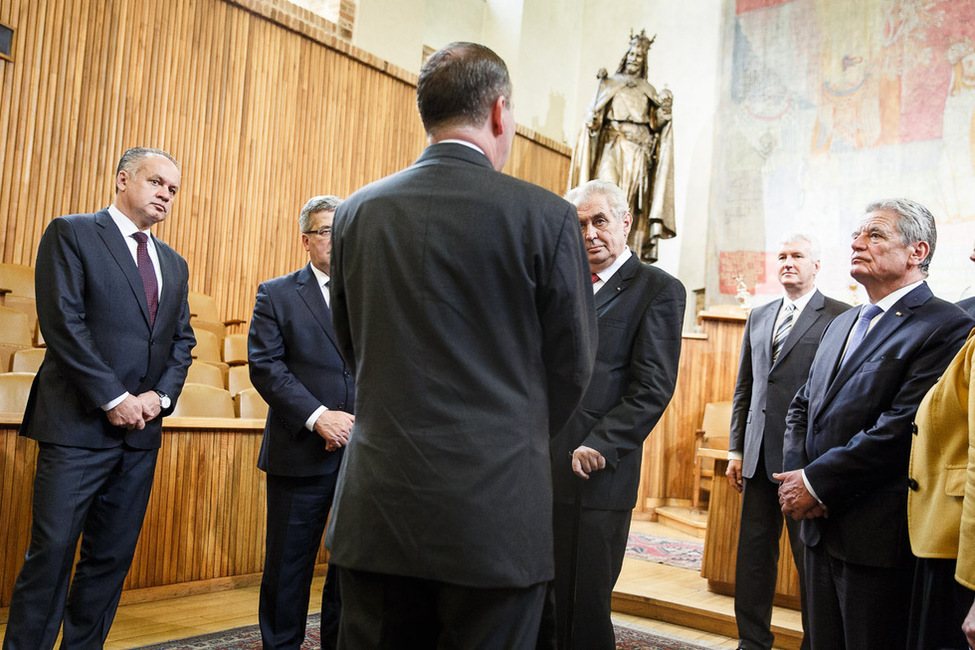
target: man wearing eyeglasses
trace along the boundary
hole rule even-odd
[[[248,353],[251,381],[270,407],[257,467],[267,473],[267,522],[265,563],[260,592],[259,617],[264,649],[298,649],[304,640],[309,591],[316,559],[332,501],[340,462],[354,422],[354,380],[337,349],[331,319],[328,286],[332,219],[342,200],[332,196],[317,196],[307,201],[299,216],[301,240],[311,262],[296,272],[260,284],[249,332]],[[335,647],[339,609],[335,574],[330,565],[322,597],[321,636],[323,648]]]

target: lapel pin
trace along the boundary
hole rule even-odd
[[[903,315],[902,314],[900,311],[896,311],[898,312],[895,312],[895,315],[899,317]]]

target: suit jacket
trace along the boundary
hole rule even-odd
[[[138,268],[123,237],[106,208],[94,214],[69,215],[52,220],[39,244],[35,273],[38,319],[48,352],[33,382],[20,434],[38,441],[83,448],[110,448],[125,443],[136,449],[157,449],[161,443],[161,417],[171,412],[182,389],[195,340],[189,324],[188,272],[185,260],[166,244],[153,237],[163,280],[154,326],[150,327],[147,302]],[[172,398],[172,407],[147,423],[143,430],[127,430],[111,425],[100,407],[127,391],[137,395],[149,390],[160,390]]]
[[[304,423],[320,405],[352,413],[354,402],[354,382],[351,371],[339,355],[329,310],[310,264],[296,272],[264,282],[259,286],[248,338],[248,358],[251,381],[270,407],[257,466],[268,473],[287,476],[311,476],[327,474],[337,470],[343,450],[326,451],[326,442],[317,433],[306,428]]]
[[[475,587],[526,587],[553,578],[552,501],[549,436],[561,429],[580,401],[592,371],[596,332],[591,283],[577,216],[572,205],[544,189],[494,171],[485,155],[461,144],[443,143],[429,146],[413,166],[356,192],[338,209],[334,220],[330,283],[335,331],[344,357],[355,366],[357,385],[356,420],[342,467],[326,542],[336,563],[344,568],[410,576]]]
[[[745,478],[753,479],[757,472],[764,471],[771,482],[773,473],[782,471],[783,446],[786,415],[793,398],[805,382],[823,332],[832,318],[849,308],[848,304],[826,297],[816,289],[784,342],[774,366],[771,361],[775,322],[783,301],[781,298],[752,310],[746,323],[733,401],[729,449],[743,454],[742,473]],[[763,448],[765,455],[765,468],[757,466]]]
[[[965,311],[969,314],[975,317],[975,297],[971,297],[958,301],[956,304],[957,306]]]
[[[975,364],[975,337],[970,333],[968,341],[952,361],[942,376],[926,395],[917,412],[916,429],[911,455],[907,515],[912,552],[918,557],[956,559],[956,579],[970,589],[975,589],[975,392],[971,388]]]
[[[837,368],[849,334],[858,318],[859,310],[849,310],[834,319],[826,329],[806,383],[793,400],[787,418],[784,468],[788,470],[805,468],[806,477],[823,503],[829,508],[829,517],[803,521],[802,539],[809,547],[824,543],[827,552],[844,561],[874,567],[895,567],[909,557],[906,515],[908,461],[912,437],[912,422],[920,401],[960,347],[975,321],[956,306],[934,297],[925,282],[898,301],[880,319],[842,367]]]
[[[583,505],[588,508],[627,510],[635,507],[640,477],[642,444],[656,424],[673,395],[678,370],[686,290],[677,280],[660,269],[641,263],[634,253],[594,296],[598,321],[598,345],[593,376],[579,409],[551,443],[555,501],[572,504],[577,486],[583,489]],[[583,481],[571,471],[572,452],[582,444],[595,449],[606,458],[607,468],[591,474],[589,480]]]

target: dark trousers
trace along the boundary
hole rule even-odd
[[[107,449],[85,449],[40,442],[34,484],[31,539],[25,562],[15,584],[3,646],[4,650],[45,650],[53,647],[63,620],[64,626],[61,649],[101,648],[112,624],[124,582],[132,561],[149,499],[158,450],[134,450],[123,446]],[[79,536],[82,538],[80,557],[72,580],[71,573]]]
[[[292,477],[269,474],[267,478],[267,520],[265,561],[260,590],[259,621],[264,649],[297,650],[304,641],[311,583],[313,579],[316,558],[321,547],[323,533],[335,491],[337,471],[326,475],[309,477]],[[328,649],[336,646],[340,608],[335,571],[330,564],[322,596],[321,634],[322,648]]]
[[[492,650],[532,648],[536,642],[546,583],[523,588],[476,588],[430,580],[355,570],[339,567],[341,597],[344,604],[340,625],[339,648],[346,650],[466,650]]]
[[[918,558],[915,575],[911,611],[908,650],[968,650],[969,646],[961,627],[975,599],[975,592],[959,584],[954,578],[956,559],[940,559]]]
[[[897,567],[872,567],[846,562],[830,555],[822,543],[805,549],[805,558],[810,629],[806,631],[813,650],[871,650],[906,647],[914,564],[913,557]]]
[[[770,629],[779,555],[779,540],[784,519],[799,575],[802,623],[804,630],[808,630],[803,554],[805,547],[800,538],[800,523],[783,515],[778,499],[778,483],[768,479],[764,471],[764,459],[760,457],[759,470],[753,478],[744,480],[736,563],[734,608],[741,647],[750,650],[768,650],[773,647],[774,637]],[[801,648],[805,650],[809,648],[809,637],[804,637]]]
[[[575,591],[573,595],[570,579],[573,559],[571,553],[574,534],[574,506],[556,503],[553,512],[556,575],[549,588],[539,641],[537,648],[558,648],[562,650],[611,650],[616,647],[615,632],[611,617],[611,602],[612,592],[621,570],[630,526],[631,512],[582,508],[579,515],[578,548]],[[570,649],[567,637],[569,609],[574,597]]]

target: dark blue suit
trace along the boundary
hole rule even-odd
[[[175,404],[183,384],[195,341],[189,323],[187,299],[188,265],[174,250],[153,237],[163,280],[154,326],[150,325],[144,289],[135,261],[109,210],[54,219],[39,244],[35,275],[38,317],[48,352],[34,381],[20,433],[39,442],[30,547],[13,595],[4,648],[52,648],[63,616],[65,647],[98,646],[108,633],[139,535],[151,487],[156,455],[161,442],[161,419],[172,407],[147,423],[143,430],[128,430],[111,425],[101,407],[127,391],[135,396],[152,389],[167,393]],[[82,552],[64,608],[78,536],[83,535]]]
[[[838,369],[840,358],[860,310],[850,310],[835,318],[826,329],[806,383],[793,400],[786,421],[784,470],[805,469],[807,479],[829,511],[829,517],[803,521],[801,535],[806,547],[806,574],[813,649],[901,647],[905,644],[913,563],[908,539],[906,514],[908,461],[912,439],[912,422],[920,401],[964,342],[975,321],[955,306],[933,296],[926,282],[908,293],[883,314],[848,360]]]
[[[268,474],[266,560],[261,588],[260,621],[265,648],[299,648],[304,638],[309,592],[316,558],[332,501],[342,450],[328,452],[325,440],[305,427],[306,420],[321,406],[352,413],[354,401],[354,380],[337,349],[329,309],[309,264],[297,272],[264,282],[259,288],[249,334],[248,353],[251,381],[270,407],[257,466]],[[333,583],[334,573],[330,567],[322,602],[322,645],[327,648],[337,629],[338,606]]]

